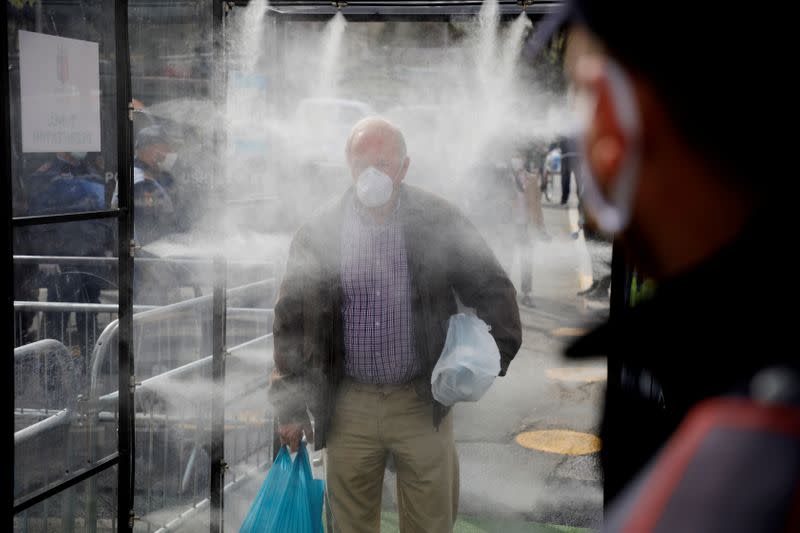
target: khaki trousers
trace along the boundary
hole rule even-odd
[[[452,412],[445,418],[437,430],[433,425],[432,405],[418,397],[413,385],[367,385],[345,380],[340,389],[328,442],[325,462],[327,494],[336,533],[376,533],[380,531],[381,502],[384,472],[388,455],[392,453],[396,466],[400,533],[451,533],[456,518],[459,493],[459,470],[453,434]]]

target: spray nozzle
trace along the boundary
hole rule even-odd
[[[517,0],[517,4],[520,6],[523,11],[526,11],[528,6],[532,4],[534,0]]]
[[[340,10],[344,7],[348,7],[348,3],[345,1],[339,0],[335,0],[331,2],[333,3],[331,4],[339,10]]]

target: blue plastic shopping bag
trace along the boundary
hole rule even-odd
[[[303,441],[293,462],[286,446],[282,447],[244,521],[240,529],[240,533],[323,533],[322,518],[322,509],[324,494],[324,482],[313,478],[306,445]]]

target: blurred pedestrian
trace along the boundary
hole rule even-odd
[[[562,166],[561,149],[556,142],[550,144],[544,160],[544,165],[542,171],[543,178],[540,185],[542,193],[548,201],[553,201],[554,190],[555,186],[555,176],[560,176]]]
[[[514,265],[515,251],[515,236],[513,218],[514,203],[516,196],[516,188],[511,177],[510,163],[507,156],[496,157],[498,150],[490,150],[480,163],[470,170],[464,187],[467,199],[464,203],[464,211],[483,236],[506,272],[510,274]]]
[[[561,180],[561,194],[560,205],[567,206],[570,195],[575,152],[568,137],[563,136],[558,139],[558,145],[561,155],[560,182]]]
[[[534,307],[534,302],[531,295],[533,276],[533,239],[548,241],[552,239],[547,232],[545,226],[541,203],[541,194],[538,176],[529,170],[525,151],[520,149],[513,154],[510,161],[509,177],[515,194],[512,209],[512,216],[514,236],[514,245],[516,254],[519,258],[521,273],[521,280],[522,304],[528,307]]]

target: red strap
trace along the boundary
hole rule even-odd
[[[655,528],[666,506],[681,480],[688,466],[708,434],[713,430],[722,428],[783,434],[800,440],[800,409],[789,406],[767,405],[759,404],[747,399],[737,398],[718,398],[702,402],[690,412],[666,447],[664,452],[644,485],[633,512],[623,529],[624,533],[641,533],[651,531]]]

